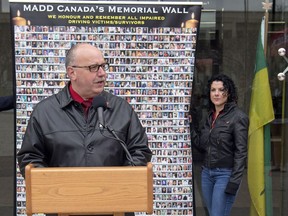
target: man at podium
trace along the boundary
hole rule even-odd
[[[105,91],[104,90],[109,65],[105,60],[100,50],[90,44],[84,43],[80,43],[75,45],[67,52],[65,65],[67,74],[69,81],[62,91],[43,100],[36,105],[31,115],[25,134],[23,141],[22,146],[17,155],[18,163],[22,174],[25,178],[25,166],[31,163],[36,167],[87,167],[110,166],[145,166],[151,160],[152,154],[148,146],[148,141],[146,133],[139,120],[137,115],[128,102],[121,98]]]

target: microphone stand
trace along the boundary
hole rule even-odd
[[[113,128],[112,129],[109,125],[105,126],[101,125],[102,127],[102,131],[100,127],[100,133],[105,137],[110,138],[116,140],[120,143],[124,150],[125,151],[127,160],[129,161],[131,166],[136,166],[135,163],[134,163],[131,155],[127,148],[126,143],[118,137]],[[109,132],[112,133],[112,134],[115,138],[108,137],[104,135],[103,130],[104,128],[108,129]]]

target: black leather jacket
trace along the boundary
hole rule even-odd
[[[15,101],[14,95],[9,95],[11,96],[0,96],[0,111],[3,111],[12,109],[15,107],[14,103],[15,103],[14,99]]]
[[[18,161],[22,175],[24,176],[25,166],[30,163],[43,167],[74,167],[97,166],[116,166],[129,165],[124,149],[111,133],[104,129],[104,137],[99,130],[97,112],[91,105],[87,119],[84,117],[82,105],[77,102],[73,101],[70,95],[68,84],[64,89],[57,94],[47,98],[37,104],[30,118],[21,148],[17,155]],[[104,117],[105,125],[110,125],[117,135],[121,139],[125,142],[136,166],[137,165],[144,165],[151,160],[152,153],[148,147],[148,141],[146,133],[133,109],[126,101],[105,91],[100,94],[105,97],[109,107],[104,112]]]
[[[204,153],[204,161],[203,166],[209,168],[232,168],[232,174],[226,189],[226,192],[236,193],[241,182],[246,163],[247,153],[247,145],[249,121],[248,116],[237,107],[235,103],[227,103],[215,122],[212,129],[212,111],[209,115],[200,133],[197,133],[192,125],[191,132],[192,144],[200,151]]]

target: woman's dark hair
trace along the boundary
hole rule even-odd
[[[237,103],[238,98],[237,89],[232,79],[226,75],[224,74],[217,74],[213,76],[212,76],[210,80],[208,81],[207,88],[207,95],[209,99],[209,107],[210,109],[214,108],[214,104],[212,102],[210,98],[210,91],[212,83],[212,82],[217,81],[222,81],[223,83],[224,89],[227,93],[228,97],[227,100],[228,104],[229,102],[233,102]]]

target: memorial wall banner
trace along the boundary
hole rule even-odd
[[[75,44],[84,42],[89,43],[101,49],[110,66],[105,90],[124,98],[128,101],[137,113],[148,134],[149,146],[153,153],[152,161],[154,172],[154,215],[195,215],[194,208],[191,143],[188,117],[191,99],[197,38],[199,30],[202,2],[163,2],[129,1],[125,2],[109,1],[33,1],[10,0],[11,18],[14,51],[16,98],[16,139],[15,147],[17,152],[21,146],[29,118],[36,104],[47,97],[60,91],[67,82],[65,67],[65,55],[67,50]],[[16,171],[16,215],[25,215],[25,181],[21,175],[17,164]],[[146,213],[135,213],[140,216]]]

